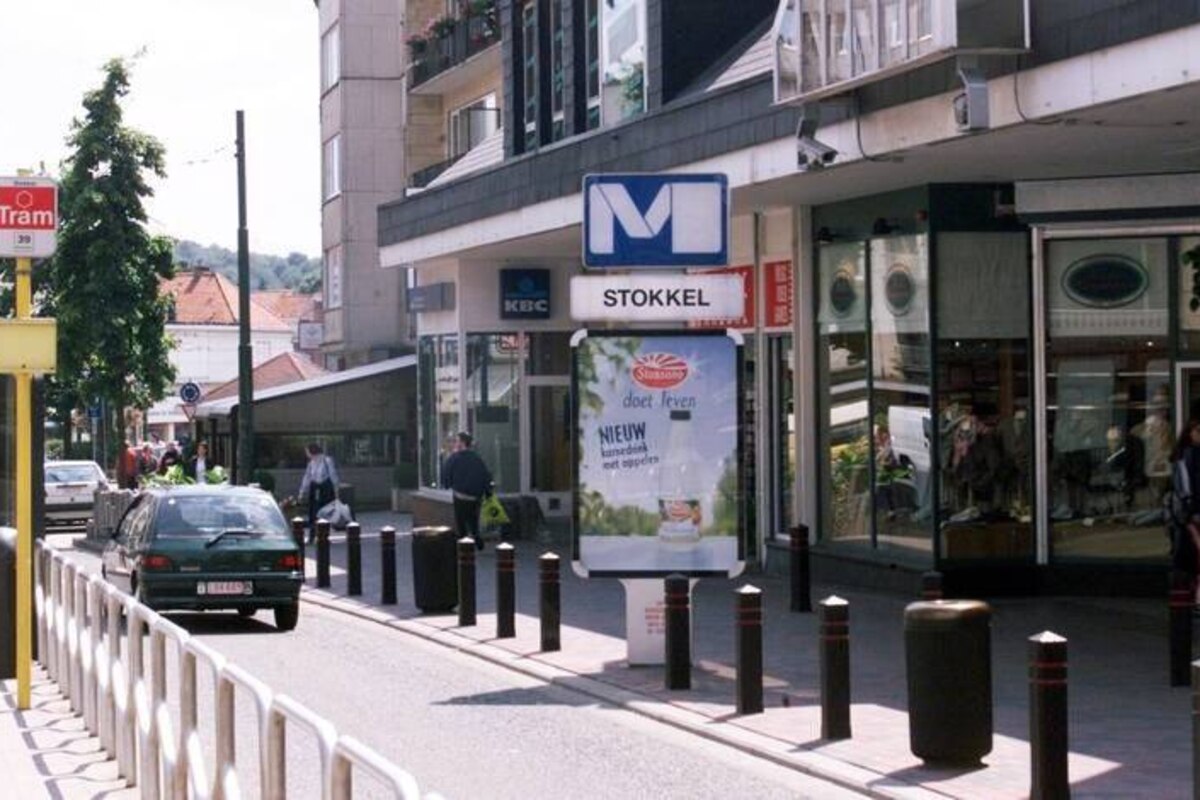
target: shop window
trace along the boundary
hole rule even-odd
[[[866,318],[867,299],[866,248],[864,243],[839,243],[823,245],[818,253],[817,372],[816,398],[818,402],[821,504],[821,523],[819,529],[825,539],[870,543],[871,529],[870,443],[868,419],[867,363],[868,349]]]
[[[1185,237],[1178,240],[1177,252],[1178,320],[1178,345],[1180,357],[1193,361],[1200,357],[1200,237]]]
[[[451,438],[460,428],[460,392],[459,341],[456,335],[422,336],[418,349],[418,399],[420,419],[420,480],[423,487],[439,488],[441,461],[450,452]]]
[[[570,333],[563,332],[526,333],[529,350],[527,373],[532,376],[564,376],[571,374],[571,362]]]
[[[466,382],[467,426],[475,438],[477,451],[491,470],[498,492],[520,492],[519,381],[521,360],[519,347],[514,346],[514,336],[506,334],[480,334],[467,336]]]
[[[938,236],[937,331],[939,457],[937,461],[940,499],[941,556],[946,559],[1032,558],[1034,552],[1033,499],[1033,444],[1030,389],[1030,293],[1028,240],[1024,233],[953,233]]]
[[[770,445],[772,495],[774,499],[772,524],[768,531],[772,538],[787,531],[794,521],[794,490],[796,478],[796,439],[794,405],[794,348],[792,335],[771,336],[768,340],[768,392],[771,405],[768,438]]]
[[[870,250],[871,389],[870,393],[872,480],[876,543],[878,547],[898,547],[931,553],[931,536],[933,517],[933,467],[930,451],[930,380],[929,291],[927,237],[920,235],[873,239]]]
[[[1168,241],[1162,238],[1049,241],[1045,251],[1045,283],[1048,334],[1046,390],[1049,443],[1049,509],[1052,554],[1055,559],[1092,558],[1161,560],[1169,545],[1161,530],[1161,499],[1170,482],[1169,456],[1172,440],[1168,315]]]
[[[15,383],[10,376],[0,374],[0,525],[11,527],[15,525]]]
[[[382,432],[339,432],[335,433],[310,433],[299,435],[273,434],[255,434],[255,464],[257,468],[304,470],[308,462],[305,448],[311,441],[320,444],[325,453],[333,457],[339,468],[393,467],[406,460],[404,453],[405,446],[403,434]],[[289,487],[278,487],[279,492],[286,494]]]

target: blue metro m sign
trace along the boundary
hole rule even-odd
[[[729,209],[727,176],[720,174],[606,174],[584,176],[584,203],[583,265],[592,268],[676,268],[727,265],[729,252]]]

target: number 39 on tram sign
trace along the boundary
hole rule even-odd
[[[0,177],[0,257],[33,258],[44,258],[53,255],[56,245],[56,234],[58,225],[57,184],[48,178],[34,177]]]

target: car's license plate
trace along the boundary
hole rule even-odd
[[[205,581],[197,583],[197,595],[249,595],[253,593],[253,583],[248,581]]]

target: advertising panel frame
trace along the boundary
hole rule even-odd
[[[746,467],[742,433],[745,393],[745,347],[743,334],[735,329],[694,329],[642,328],[598,329],[581,328],[573,334],[570,342],[572,353],[570,417],[572,429],[571,445],[574,470],[571,517],[572,523],[571,562],[576,574],[584,578],[659,579],[678,573],[693,579],[709,577],[735,578],[745,570],[747,546]],[[629,337],[659,339],[728,338],[734,345],[735,430],[732,456],[736,465],[736,561],[727,569],[590,569],[583,563],[580,518],[583,453],[580,444],[580,389],[577,357],[579,344],[589,338],[624,338]]]

